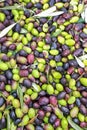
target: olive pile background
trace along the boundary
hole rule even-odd
[[[87,3],[87,1],[77,0],[18,0],[6,0],[0,3],[0,7],[13,6],[11,5],[20,4],[25,6],[25,10],[16,9],[8,10],[0,10],[0,31],[15,22],[18,22],[14,27],[8,34],[0,39],[0,130],[62,130],[74,130],[68,122],[67,117],[70,116],[74,122],[83,129],[87,127],[87,60],[82,60],[86,67],[81,68],[76,61],[75,56],[79,56],[83,55],[83,51],[87,54],[87,25],[81,17],[81,12],[83,8],[83,3],[81,2]],[[64,11],[64,13],[59,16],[42,18],[33,17],[33,15],[38,13],[51,7],[55,5],[59,11]],[[8,122],[8,121],[10,121],[10,126]]]

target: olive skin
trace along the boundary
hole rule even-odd
[[[5,99],[2,97],[0,97],[0,107],[5,103]]]
[[[0,130],[4,129],[5,127],[6,129],[6,119],[4,118],[3,117],[0,121]]]
[[[12,120],[15,120],[16,119],[16,115],[13,109],[10,113],[10,116]]]
[[[8,80],[12,79],[12,72],[9,70],[8,69],[5,73],[6,77]]]

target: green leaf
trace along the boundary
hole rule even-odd
[[[23,108],[23,93],[21,87],[17,87],[19,88],[17,89],[18,95],[20,100],[21,108]]]
[[[0,8],[0,10],[9,10],[16,9],[23,10],[23,6],[21,5],[15,4],[17,5],[10,6],[6,6],[2,8]]]
[[[26,34],[28,31],[26,29],[22,28],[21,29],[20,33],[22,34]]]
[[[10,116],[8,111],[7,114],[7,130],[10,130]]]
[[[14,107],[10,105],[9,104],[6,108],[6,110],[12,109]]]
[[[1,38],[7,34],[17,23],[14,23],[10,25],[0,32],[0,38]]]
[[[67,118],[70,125],[76,130],[83,130],[83,129],[73,122],[70,116],[67,117],[69,118]]]

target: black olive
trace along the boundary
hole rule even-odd
[[[21,121],[20,117],[19,119],[18,117],[14,122],[15,125],[18,125]]]
[[[68,115],[69,113],[69,109],[66,107],[61,107],[61,111],[62,111],[64,115]]]
[[[40,126],[36,126],[36,130],[44,130],[43,127]]]
[[[76,100],[76,104],[79,108],[81,104],[81,102],[79,98],[78,97]]]
[[[2,97],[0,97],[0,107],[5,103],[5,99]]]
[[[52,125],[54,123],[57,118],[55,114],[51,114],[50,119],[49,117],[49,121]]]
[[[40,125],[42,122],[43,121],[37,118],[35,120],[35,124],[38,125]]]
[[[11,71],[9,70],[8,69],[5,73],[7,79],[10,79],[8,80],[12,79],[12,75],[13,76]]]
[[[14,28],[14,31],[20,33],[21,29],[21,27],[19,23],[18,22]]]
[[[30,12],[27,10],[25,10],[24,13],[27,18],[30,17]]]
[[[25,52],[27,51],[21,50],[19,53],[20,56],[22,56],[26,57],[28,54]]]
[[[16,115],[14,111],[15,110],[11,110],[10,115],[11,119],[14,120],[16,119]]]
[[[42,9],[42,4],[38,2],[38,4],[37,2],[34,6],[39,9]]]
[[[74,118],[73,121],[77,124],[79,124],[80,123],[78,119],[79,118]]]
[[[8,51],[7,47],[5,46],[1,46],[1,52],[3,53],[7,53]]]
[[[28,79],[24,79],[23,81],[23,85],[28,88],[31,87],[32,84],[30,80]]]

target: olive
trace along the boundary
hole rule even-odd
[[[5,103],[5,99],[4,98],[0,96],[0,107]]]
[[[11,110],[10,115],[10,116],[12,120],[16,120],[16,118],[17,118],[14,110]]]
[[[36,126],[36,130],[44,130],[43,127],[40,126]]]
[[[69,109],[66,107],[61,107],[61,109],[63,113],[65,116],[69,115]]]
[[[28,88],[31,87],[32,84],[30,80],[28,79],[24,79],[23,81],[23,85]]]
[[[0,129],[2,129],[6,128],[6,119],[4,118],[3,117],[0,121]]]
[[[52,123],[56,123],[55,122],[57,118],[58,117],[54,114],[51,114],[50,118],[49,116],[49,123],[54,124]]]
[[[20,56],[22,56],[26,57],[28,55],[26,51],[22,50],[20,50],[19,53]]]
[[[13,77],[11,70],[7,70],[5,73],[6,77],[8,80],[12,79],[12,75]]]
[[[77,124],[79,124],[81,122],[77,119],[79,118],[74,118],[73,121]]]
[[[41,125],[42,121],[41,119],[36,118],[35,121],[34,121],[37,126],[40,125]]]
[[[27,18],[30,17],[30,13],[29,10],[25,10],[24,13]]]
[[[14,122],[15,125],[18,125],[21,121],[20,117],[19,119],[18,117]]]
[[[13,93],[12,91],[12,95],[14,98],[18,98],[16,97],[18,96],[16,91],[14,91]]]
[[[19,23],[18,22],[14,28],[14,31],[20,33],[21,29],[21,27]]]
[[[55,61],[59,62],[60,60],[61,62],[61,58],[62,58],[60,54],[55,56]]]
[[[76,104],[79,108],[81,104],[81,102],[79,98],[78,97],[76,100]]]
[[[3,53],[7,53],[8,51],[7,47],[5,46],[1,46],[1,52]]]
[[[55,4],[55,0],[50,0],[49,5],[52,6]]]
[[[39,9],[40,9],[42,8],[42,4],[39,2],[34,5],[34,6]]]

